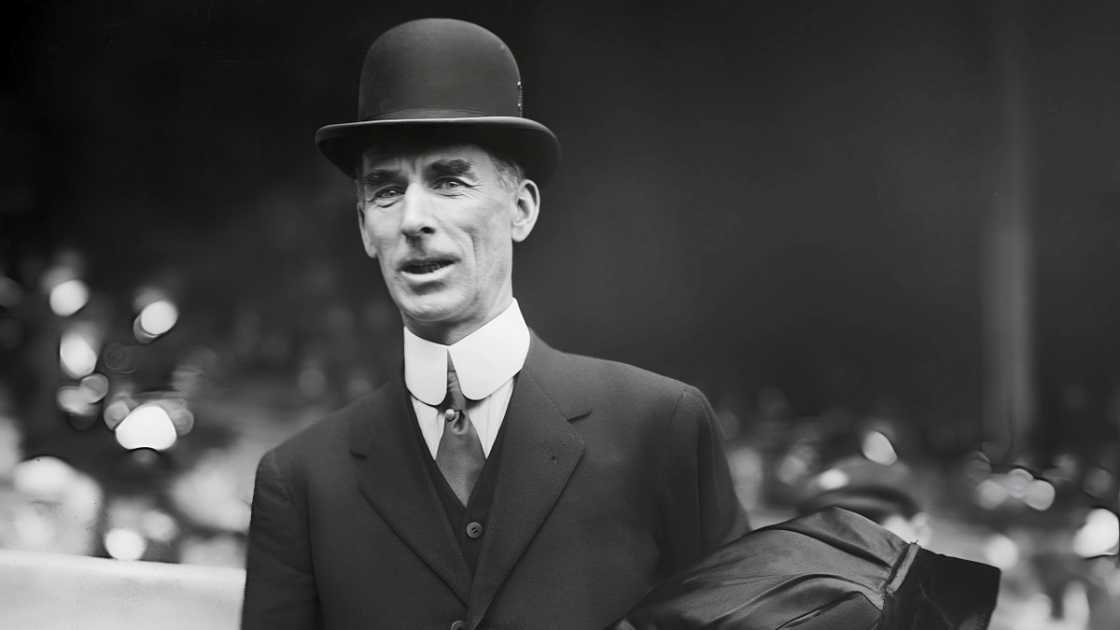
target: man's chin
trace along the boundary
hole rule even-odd
[[[428,295],[420,296],[410,295],[398,301],[397,303],[403,317],[407,320],[427,326],[438,325],[442,323],[454,323],[457,313],[461,310],[457,302],[444,296],[434,295]]]

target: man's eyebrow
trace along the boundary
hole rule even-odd
[[[450,176],[473,175],[472,165],[470,161],[460,158],[453,158],[451,159],[434,161],[425,168],[428,173],[431,177]]]
[[[362,175],[362,182],[367,185],[380,185],[400,178],[400,171],[396,169],[375,169],[369,171]]]

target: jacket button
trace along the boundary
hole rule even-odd
[[[449,630],[463,630],[466,626],[465,622],[461,620],[456,620],[451,623]]]
[[[477,539],[481,537],[483,532],[483,525],[476,521],[472,521],[466,525],[466,535],[472,539]]]

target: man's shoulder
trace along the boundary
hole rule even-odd
[[[573,394],[588,397],[606,397],[617,400],[647,401],[652,404],[677,404],[682,397],[704,400],[703,394],[693,386],[674,378],[624,362],[547,348],[549,355],[530,370],[534,378],[546,378],[551,380],[555,386]]]
[[[708,400],[699,389],[680,380],[623,362],[557,351],[550,364],[545,370],[535,369],[528,374],[535,380],[540,380],[539,371],[548,375],[542,387],[562,409],[576,409],[589,411],[589,418],[581,424],[580,431],[594,439],[623,440],[645,444],[653,449],[672,442],[686,448],[696,444],[697,436],[713,429],[714,412]]]
[[[677,379],[632,364],[610,359],[573,353],[560,352],[569,363],[571,371],[584,375],[590,380],[596,380],[607,377],[612,383],[657,389],[678,390],[692,386]]]
[[[284,440],[270,450],[266,455],[276,458],[284,466],[299,465],[303,462],[314,462],[333,461],[346,453],[349,448],[354,419],[376,415],[387,393],[387,384],[375,391],[355,400],[340,408],[326,414]],[[325,461],[323,456],[330,456]]]

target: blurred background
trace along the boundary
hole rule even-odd
[[[478,22],[502,36],[520,60],[527,114],[553,128],[565,149],[560,175],[546,187],[538,230],[516,253],[515,293],[532,328],[560,349],[630,362],[701,386],[719,412],[741,498],[759,525],[829,502],[856,507],[940,551],[996,564],[1005,571],[994,628],[1111,628],[1120,617],[1116,475],[1120,458],[1120,286],[1113,271],[1120,266],[1120,39],[1116,6],[1033,2],[683,3],[600,1],[589,7],[557,2],[320,2],[302,7],[259,0],[69,2],[18,0],[5,6],[0,128],[0,548],[203,565],[242,567],[253,473],[260,454],[292,433],[399,373],[400,320],[358,238],[350,182],[318,154],[311,139],[317,126],[354,119],[358,71],[367,46],[382,30],[411,18],[448,15]]]

